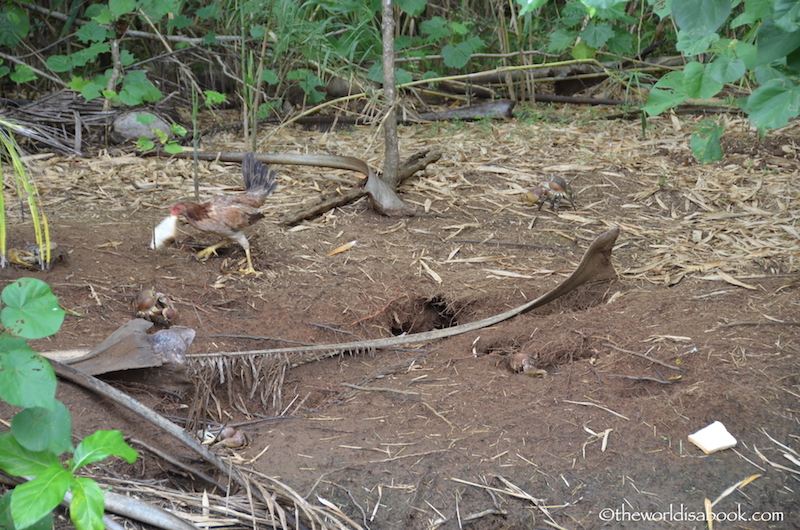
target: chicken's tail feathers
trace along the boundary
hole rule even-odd
[[[272,193],[277,186],[276,177],[276,172],[269,169],[269,166],[256,159],[255,153],[249,152],[244,157],[242,161],[242,170],[245,188],[249,192],[262,192],[265,197]]]

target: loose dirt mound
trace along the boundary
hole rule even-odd
[[[191,414],[219,424],[241,424],[251,443],[243,449],[218,451],[293,488],[311,503],[332,502],[356,523],[368,528],[553,528],[703,528],[705,523],[681,522],[704,513],[704,499],[714,500],[731,485],[758,473],[760,477],[718,502],[713,511],[738,512],[751,519],[725,524],[724,528],[799,528],[799,468],[786,446],[800,451],[800,335],[797,328],[800,202],[796,137],[789,130],[761,145],[737,123],[729,123],[729,153],[724,161],[703,168],[692,164],[686,134],[667,120],[651,119],[646,140],[639,124],[590,122],[565,110],[562,121],[512,121],[402,128],[402,155],[438,148],[444,157],[401,189],[401,197],[427,215],[404,219],[381,218],[362,200],[296,227],[279,225],[279,212],[320,194],[357,183],[356,174],[316,168],[279,167],[279,187],[264,209],[267,217],[250,236],[258,278],[227,273],[240,267],[245,254],[235,245],[203,264],[193,259],[191,245],[216,241],[187,227],[176,244],[161,252],[149,251],[150,230],[178,199],[192,196],[191,162],[130,157],[41,160],[37,176],[54,239],[69,258],[46,273],[9,269],[0,272],[6,282],[30,274],[48,282],[70,314],[58,336],[34,344],[40,351],[94,346],[132,316],[131,297],[145,286],[170,294],[180,311],[179,323],[198,330],[191,353],[215,353],[354,341],[448,327],[500,313],[545,293],[566,277],[595,236],[615,225],[623,229],[612,257],[620,279],[584,288],[540,309],[486,329],[443,340],[387,350],[349,352],[292,368],[284,377],[280,402],[263,404],[246,362],[229,362],[224,380],[177,397],[153,388],[117,383],[133,396],[180,422]],[[65,382],[58,393],[72,412],[77,435],[113,428],[181,458],[187,452],[128,414]],[[380,168],[375,131],[359,130],[334,133],[285,131],[271,139],[267,151],[352,154]],[[144,451],[138,464],[111,466],[125,482],[198,492],[214,489]],[[524,194],[552,173],[571,181],[578,209],[538,210],[525,204]],[[740,442],[736,448],[707,456],[685,440],[687,435],[719,419]],[[200,163],[201,194],[226,193],[240,187],[238,166]],[[534,379],[507,369],[510,354],[527,351],[548,374]],[[20,219],[11,228],[11,247],[24,244],[30,228]],[[227,136],[205,150],[246,148]],[[640,514],[671,512],[667,522],[642,522]],[[354,240],[352,249],[328,257],[329,251]],[[246,510],[232,526],[251,527]]]

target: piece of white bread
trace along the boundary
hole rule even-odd
[[[170,215],[160,222],[153,230],[153,237],[151,241],[151,249],[159,249],[163,247],[166,242],[174,238],[177,232],[177,224],[178,216]]]
[[[737,446],[737,440],[732,436],[721,422],[715,421],[704,428],[688,436],[688,440],[696,445],[707,454]]]

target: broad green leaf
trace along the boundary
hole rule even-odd
[[[758,49],[756,64],[758,65],[771,63],[788,55],[795,50],[800,47],[800,30],[788,33],[778,28],[771,19],[766,19],[762,23],[758,31],[756,42]]]
[[[120,100],[125,104],[131,106],[142,104],[144,102],[152,102],[161,99],[163,95],[160,90],[147,79],[145,71],[133,71],[126,74],[123,82],[123,86],[119,93]]]
[[[447,25],[447,20],[440,16],[436,16],[421,22],[419,26],[420,32],[423,34],[428,35],[431,41],[437,41],[443,38],[449,37],[452,33],[450,29]]]
[[[72,89],[77,91],[81,91],[86,85],[93,81],[84,78],[80,76],[73,76],[71,80],[67,84],[68,87]]]
[[[167,23],[167,27],[176,29],[180,30],[189,27],[194,23],[192,19],[182,14],[177,14],[172,18],[168,19]]]
[[[663,19],[668,16],[671,15],[672,11],[671,0],[647,0],[647,3],[652,7],[653,11],[659,18],[659,19]]]
[[[73,66],[71,56],[65,55],[52,55],[47,58],[46,63],[49,68],[54,72],[59,73],[69,71]]]
[[[547,0],[515,0],[520,6],[519,17],[523,16],[532,11],[537,9],[547,3]]]
[[[148,138],[143,136],[138,139],[136,143],[136,148],[141,152],[148,151],[154,149],[155,145],[154,141]]]
[[[463,23],[454,21],[448,24],[452,30],[454,35],[461,36],[465,35],[470,31],[467,25]]]
[[[643,110],[647,115],[652,116],[659,114],[668,108],[677,106],[688,98],[683,85],[684,77],[684,72],[671,72],[662,77],[651,90],[646,104]]]
[[[557,28],[550,36],[549,42],[546,49],[550,53],[560,53],[572,46],[577,38],[578,32],[569,30],[564,28]]]
[[[109,25],[115,18],[111,11],[101,4],[93,4],[88,6],[86,12],[86,17],[102,25]]]
[[[132,53],[127,50],[120,50],[120,62],[123,67],[129,66],[137,61],[136,57]]]
[[[136,113],[136,121],[143,125],[148,125],[154,122],[156,118],[152,113],[144,112]]]
[[[5,287],[2,292],[2,301],[7,305],[0,312],[0,323],[11,333],[22,338],[31,339],[43,338],[55,334],[63,323],[65,312],[59,307],[57,299],[46,282],[33,278],[22,278]]]
[[[70,487],[73,497],[70,503],[70,517],[77,530],[103,530],[105,526],[102,520],[104,512],[104,495],[98,484],[92,479],[75,477],[72,481]]]
[[[76,33],[76,35],[79,41],[85,43],[106,41],[109,31],[106,26],[100,24],[95,21],[90,21],[79,29]]]
[[[582,41],[573,46],[571,54],[573,58],[577,60],[594,58],[597,50],[586,43],[587,42]]]
[[[262,71],[262,81],[266,82],[269,85],[276,85],[280,83],[280,79],[274,69],[266,69]]]
[[[119,18],[129,13],[133,12],[136,8],[136,0],[109,0],[108,6],[115,18]]]
[[[421,14],[425,11],[427,0],[395,0],[395,3],[402,11],[411,16],[416,16]]]
[[[774,11],[773,15],[775,26],[786,32],[790,33],[800,29],[800,3],[796,0],[774,0]]]
[[[7,349],[14,347],[13,338],[3,333],[0,337],[0,390],[0,397],[10,404],[19,407],[53,407],[56,385],[56,378],[51,366],[47,360],[28,348],[24,341],[15,349]]]
[[[264,25],[257,24],[259,25],[254,25],[249,28],[249,33],[251,38],[257,39],[261,39],[265,36],[267,31]]]
[[[691,57],[697,55],[704,53],[715,43],[719,40],[719,35],[715,33],[702,35],[679,31],[678,34],[678,40],[676,44],[676,49]]]
[[[762,130],[779,128],[785,126],[789,120],[800,115],[800,87],[794,84],[787,85],[782,79],[773,79],[753,92],[747,99],[747,107],[750,111],[749,119],[752,125]]]
[[[124,440],[122,434],[118,431],[106,431],[100,430],[88,436],[82,440],[75,450],[73,459],[74,463],[74,470],[91,463],[100,461],[111,455],[115,455],[124,459],[129,463],[133,463],[138,456],[138,452],[131,448]]]
[[[461,69],[469,62],[471,53],[471,47],[463,42],[453,46],[452,44],[448,44],[443,47],[441,51],[444,64],[450,68]]]
[[[216,32],[212,31],[208,31],[203,37],[202,43],[207,46],[214,45],[219,43]]]
[[[101,92],[104,88],[104,85],[101,85],[94,81],[87,83],[81,89],[81,93],[84,98],[87,102],[97,98],[101,96]]]
[[[621,28],[614,28],[614,35],[606,44],[608,51],[615,54],[622,55],[631,56],[635,55],[635,36]]]
[[[580,0],[588,7],[594,9],[606,9],[610,8],[619,3],[627,2],[627,0]]]
[[[733,29],[745,25],[753,25],[758,21],[766,18],[770,16],[772,8],[772,0],[745,0],[744,4],[744,8],[740,14],[731,21],[730,26]]]
[[[10,79],[16,83],[20,84],[29,82],[37,79],[35,72],[28,66],[24,64],[16,64],[14,68],[14,72],[9,75]]]
[[[110,44],[102,42],[97,42],[82,50],[77,51],[71,55],[72,59],[73,65],[77,67],[85,66],[88,63],[95,60],[101,54],[110,52]]]
[[[12,519],[10,506],[13,490],[8,490],[0,499],[0,529],[9,530],[16,530]],[[51,512],[36,523],[28,527],[27,530],[51,530],[54,528],[53,523],[53,517]]]
[[[582,39],[590,46],[596,49],[603,47],[610,38],[614,36],[614,32],[611,26],[607,23],[598,23],[590,22],[581,33]]]
[[[723,155],[722,149],[720,143],[720,139],[724,131],[724,127],[713,120],[708,119],[700,122],[692,133],[690,141],[690,146],[695,157],[703,164],[717,161],[721,159]]]
[[[205,90],[203,93],[205,97],[204,104],[206,107],[210,107],[216,104],[220,104],[226,102],[226,95],[215,91],[209,90]]]
[[[754,69],[757,63],[757,56],[758,50],[755,45],[741,41],[734,41],[731,46],[736,57],[742,60],[747,70],[751,70]]]
[[[219,18],[220,10],[220,4],[212,3],[197,10],[195,14],[201,20],[215,20]]]
[[[34,479],[15,487],[11,500],[11,511],[17,530],[22,530],[34,524],[51,512],[54,508],[60,504],[69,488],[73,473],[63,468],[59,463],[45,469]]]
[[[684,67],[684,91],[690,98],[709,99],[717,94],[723,88],[724,84],[715,80],[707,73],[704,65],[693,60]]]
[[[32,407],[22,410],[12,418],[11,427],[12,432],[18,443],[27,449],[36,452],[45,450],[57,455],[73,449],[71,438],[71,417],[69,411],[62,402],[55,400],[53,406],[49,409],[41,407]]]
[[[0,78],[2,78],[6,76],[10,71],[10,69],[6,66],[0,66]]]
[[[744,61],[738,58],[718,57],[706,66],[706,72],[709,77],[715,81],[722,84],[729,83],[736,81],[745,75],[746,69]]]
[[[5,46],[11,48],[15,47],[28,35],[30,28],[30,21],[26,11],[17,6],[6,2],[0,11],[0,27],[3,31],[0,31],[0,46]]]
[[[672,14],[676,24],[680,30],[693,35],[700,36],[713,34],[723,25],[730,15],[732,8],[731,0],[672,0]]]
[[[175,154],[183,152],[183,147],[175,141],[171,141],[163,146],[164,151],[171,154]]]
[[[55,465],[60,465],[58,457],[50,451],[31,451],[22,447],[9,430],[0,434],[0,468],[10,475],[17,476],[33,476],[41,474],[47,469]]]

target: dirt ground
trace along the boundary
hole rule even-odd
[[[216,241],[184,225],[177,241],[161,251],[149,250],[150,231],[176,200],[192,197],[191,161],[101,155],[92,159],[45,157],[33,166],[54,240],[67,256],[47,272],[10,268],[0,272],[4,284],[26,275],[46,280],[70,314],[57,336],[34,343],[40,351],[93,347],[133,316],[132,296],[152,286],[175,300],[179,323],[198,332],[189,354],[247,351],[378,338],[449,327],[501,313],[547,292],[567,276],[595,236],[617,225],[622,229],[612,256],[619,279],[583,288],[537,310],[484,329],[441,340],[378,351],[353,351],[296,366],[286,373],[279,402],[263,404],[253,382],[228,373],[226,383],[206,380],[215,390],[174,394],[148,384],[114,384],[175,421],[185,419],[201,394],[210,425],[241,423],[250,443],[242,449],[214,448],[218,453],[283,482],[312,504],[329,501],[364,529],[474,528],[485,529],[707,528],[704,505],[744,479],[759,476],[719,501],[712,510],[732,520],[715,522],[714,529],[800,529],[800,327],[800,179],[796,127],[772,133],[762,142],[738,120],[728,120],[725,160],[702,168],[691,159],[687,140],[694,120],[651,119],[644,139],[640,123],[603,120],[600,110],[545,109],[546,113],[504,121],[402,127],[401,157],[436,148],[443,157],[403,185],[400,197],[426,215],[400,219],[378,216],[364,199],[293,227],[280,224],[281,214],[323,193],[353,185],[359,177],[346,171],[279,166],[279,188],[263,209],[267,217],[249,235],[259,276],[241,276],[243,249],[230,246],[205,263],[194,260],[192,245]],[[129,413],[65,381],[58,394],[72,411],[75,434],[82,438],[97,429],[115,429],[182,459],[189,451]],[[379,135],[367,128],[327,133],[287,129],[271,136],[262,151],[356,155],[381,168]],[[145,449],[137,464],[116,463],[103,470],[118,480],[196,492],[214,488],[180,471]],[[523,196],[549,175],[562,175],[574,188],[576,208],[536,209]],[[232,193],[241,185],[238,165],[200,163],[201,194]],[[737,447],[707,456],[686,437],[718,419],[738,441]],[[508,358],[518,352],[529,353],[548,375],[535,377],[509,371]],[[10,247],[33,239],[29,223],[10,211]],[[203,144],[204,150],[247,150],[232,134]],[[252,523],[229,521],[215,526],[252,527]],[[351,249],[329,256],[334,249],[353,240]],[[203,375],[200,358],[187,361]],[[629,352],[645,354],[663,363],[659,365]],[[167,507],[191,512],[174,501]]]

